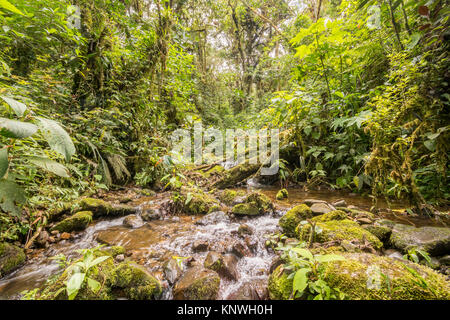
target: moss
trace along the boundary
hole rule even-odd
[[[218,272],[224,268],[224,262],[223,258],[220,254],[213,252],[209,252],[204,262],[204,267],[212,270]]]
[[[288,211],[284,216],[279,219],[279,224],[285,234],[294,238],[296,235],[295,229],[301,221],[313,216],[311,211],[309,207],[304,204],[295,207]]]
[[[343,220],[348,218],[347,214],[343,211],[339,210],[335,210],[315,217],[311,219],[312,221],[321,222],[333,221],[333,220],[337,221],[339,220]]]
[[[73,231],[81,231],[87,228],[90,223],[92,222],[92,218],[93,214],[91,211],[82,211],[75,214],[70,217],[63,220],[55,225],[52,229],[52,230],[56,230],[60,232],[67,232],[69,233]]]
[[[282,200],[288,198],[288,191],[286,189],[282,189],[278,191],[276,195],[276,199],[278,200]]]
[[[107,216],[112,216],[114,217],[119,216],[123,216],[136,213],[136,209],[131,206],[125,205],[113,205],[103,200],[91,198],[86,198],[79,201],[79,206],[81,210],[94,212],[94,217]]]
[[[364,217],[372,219],[376,218],[374,217],[376,216],[372,213],[364,210],[358,209],[354,209],[343,207],[337,207],[336,209],[346,212],[349,216],[353,218],[358,217]]]
[[[255,202],[252,202],[248,203],[244,203],[235,205],[232,209],[232,213],[236,215],[248,215],[250,216],[259,215],[259,210],[257,205]]]
[[[190,192],[191,200],[187,203],[187,195],[181,197],[177,199],[177,203],[179,203],[183,209],[184,213],[189,214],[196,215],[200,214],[204,215],[219,209],[218,202],[213,198],[209,195],[201,192]]]
[[[123,262],[115,269],[116,277],[113,286],[123,289],[128,299],[135,300],[152,300],[160,297],[162,293],[162,288],[158,280],[149,273],[142,267],[136,264],[129,262]]]
[[[319,222],[315,225],[320,228],[322,231],[315,234],[315,242],[339,241],[348,240],[348,241],[357,240],[362,243],[366,240],[376,249],[380,249],[383,245],[381,241],[371,233],[359,226],[358,223],[345,219],[347,220],[335,220],[324,222]],[[305,225],[299,225],[296,230],[300,240],[307,241],[309,240],[311,230],[311,226],[309,224]]]
[[[109,255],[113,257],[115,257],[121,254],[125,254],[126,251],[124,247],[120,246],[112,246],[108,248],[106,248],[103,250],[101,251],[103,252],[107,255]]]
[[[268,286],[269,296],[271,300],[286,300],[290,299],[293,289],[293,279],[288,279],[289,274],[283,269],[283,265],[279,265],[273,272],[269,277],[268,282]]]
[[[367,225],[362,227],[374,235],[381,241],[384,243],[387,243],[391,234],[392,230],[390,228],[383,226],[371,225]]]
[[[206,178],[210,178],[212,176],[218,175],[220,176],[225,170],[222,166],[218,165],[215,166],[204,173],[203,174],[204,177]]]
[[[221,189],[223,189],[236,186],[236,185],[252,175],[257,172],[261,165],[255,164],[249,164],[247,160],[247,162],[243,163],[224,172],[223,173],[223,177],[214,184],[214,187]]]
[[[240,196],[244,196],[246,192],[242,191],[238,191],[234,190],[226,189],[219,194],[219,199],[224,203],[227,205],[232,205],[235,199]]]
[[[262,214],[269,213],[273,211],[273,205],[271,200],[265,195],[261,193],[255,192],[247,196],[246,200],[244,201],[247,203],[256,203],[257,206],[260,214]]]
[[[219,275],[214,271],[199,267],[195,267],[188,270],[176,284],[174,288],[174,299],[179,300],[215,300],[219,291],[220,281]]]
[[[338,288],[352,299],[356,300],[389,299],[399,300],[450,299],[450,284],[444,276],[427,267],[404,261],[400,261],[391,258],[362,253],[344,253],[345,260],[326,264],[323,273],[325,281],[332,287]],[[407,271],[404,265],[414,269],[427,283],[427,288],[423,288],[417,284],[418,278]],[[380,272],[389,278],[391,291],[389,293],[388,282],[381,276]],[[370,278],[375,279],[375,286],[367,286],[372,283]]]
[[[19,267],[25,262],[26,258],[24,251],[20,248],[11,244],[5,242],[0,244],[0,278],[13,271]]]

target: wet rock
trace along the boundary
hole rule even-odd
[[[227,297],[227,300],[267,300],[269,297],[266,280],[257,280],[250,282],[246,282],[243,284],[234,292]]]
[[[253,192],[246,197],[243,203],[235,205],[232,209],[232,213],[239,216],[253,216],[265,214],[269,213],[273,213],[273,209],[274,209],[273,205],[271,201],[268,197],[261,193]]]
[[[450,266],[450,255],[448,254],[444,256],[439,258],[439,262],[441,265]]]
[[[284,216],[279,219],[279,224],[283,231],[287,236],[295,236],[295,229],[301,221],[313,217],[312,212],[308,206],[304,204],[302,204],[293,208],[287,212]]]
[[[210,251],[207,255],[204,262],[204,266],[205,268],[213,270],[217,272],[221,269],[223,268],[223,256],[219,253],[212,251]]]
[[[239,241],[238,241],[233,244],[231,252],[240,258],[251,255],[251,253],[247,246],[241,242]]]
[[[78,205],[82,210],[87,211],[92,211],[94,218],[105,216],[109,216],[113,217],[124,216],[137,213],[137,209],[131,206],[121,204],[119,205],[109,203],[103,200],[91,198],[85,198],[80,201]]]
[[[147,221],[160,220],[163,216],[163,215],[159,209],[148,209],[143,212],[142,212],[141,216],[142,220]]]
[[[135,215],[130,215],[124,218],[126,219],[123,220],[123,224],[125,227],[133,229],[141,227],[143,224],[142,220],[139,216]]]
[[[371,219],[367,218],[357,218],[356,221],[362,225],[367,224],[371,224],[373,221]]]
[[[403,254],[397,250],[393,249],[388,249],[384,251],[383,254],[388,257],[391,258],[403,259]]]
[[[213,300],[217,299],[220,283],[220,277],[215,271],[204,268],[200,266],[196,266],[186,271],[174,287],[173,294],[175,300]]]
[[[183,272],[182,270],[175,259],[169,259],[164,265],[163,270],[165,278],[167,279],[170,284],[174,284],[181,276]]]
[[[104,252],[104,253],[113,257],[115,257],[119,255],[125,255],[126,253],[126,251],[124,247],[120,246],[112,246],[107,248],[106,248],[101,251]]]
[[[269,273],[272,273],[276,268],[284,263],[282,259],[280,258],[282,257],[276,256],[277,257],[273,258],[269,269]]]
[[[238,229],[238,233],[240,236],[251,235],[254,233],[253,228],[252,228],[246,224],[241,224]]]
[[[67,240],[71,238],[71,234],[67,232],[63,232],[60,236],[60,239],[63,240]]]
[[[244,215],[255,216],[260,214],[259,210],[256,203],[254,202],[250,203],[244,203],[235,205],[232,209],[232,213],[239,216]]]
[[[125,256],[124,254],[120,254],[116,256],[115,259],[115,260],[119,262],[123,262],[125,260]]]
[[[363,228],[365,229],[376,236],[377,238],[385,244],[387,244],[388,241],[390,237],[392,231],[390,228],[380,225],[375,225],[364,225]]]
[[[304,204],[310,207],[314,204],[327,204],[327,202],[323,200],[310,199],[306,199],[302,201],[303,203]]]
[[[236,281],[238,279],[238,275],[237,268],[238,258],[233,254],[225,254],[223,258],[223,267],[220,271],[219,269],[219,274],[226,278],[230,280]]]
[[[412,226],[397,224],[393,227],[390,241],[393,247],[405,252],[413,248],[419,248],[427,252],[433,256],[438,256],[450,252],[450,228],[430,227],[424,227],[416,228]]]
[[[36,240],[36,242],[39,246],[44,247],[49,241],[50,236],[48,232],[44,230],[43,231],[42,230]]]
[[[338,207],[347,207],[347,204],[345,200],[339,200],[335,202],[332,205],[337,208]]]
[[[183,192],[183,195],[173,199],[177,206],[181,207],[181,211],[186,214],[193,215],[205,215],[211,212],[218,211],[219,207],[218,201],[208,194],[197,190],[188,190],[188,192]]]
[[[343,211],[339,210],[335,210],[315,217],[311,219],[314,222],[320,222],[335,221],[344,220],[348,218],[347,214]]]
[[[218,211],[207,214],[203,217],[195,222],[195,224],[200,225],[204,225],[204,226],[208,225],[212,225],[224,222],[228,222],[229,218],[227,214],[222,211]]]
[[[290,273],[282,267],[284,265],[279,265],[270,275],[268,279],[268,284],[269,298],[272,300],[287,300],[291,297],[293,289],[293,279],[289,277]]]
[[[276,195],[276,199],[279,200],[283,200],[287,198],[288,198],[288,191],[286,189],[282,189],[278,191]]]
[[[341,241],[345,240],[350,241],[357,241],[361,244],[365,244],[366,242],[374,248],[379,250],[384,244],[374,235],[363,228],[357,223],[346,218],[345,220],[335,220],[324,222],[317,222],[315,226],[320,228],[321,232],[315,234],[314,242],[322,243],[330,241]],[[309,241],[311,230],[311,225],[307,224],[303,225],[300,224],[296,230],[300,240]]]
[[[87,228],[90,223],[92,220],[92,212],[88,211],[80,211],[82,212],[78,212],[70,217],[63,220],[55,225],[52,229],[52,230],[56,230],[60,232],[64,232],[81,231]]]
[[[25,262],[26,258],[25,253],[23,249],[17,246],[4,242],[0,242],[0,278],[10,273],[18,268]]]
[[[239,191],[227,189],[219,193],[219,199],[225,204],[230,206],[235,204],[237,203],[234,203],[236,198],[245,196],[245,192],[243,191]]]
[[[336,209],[332,207],[329,204],[325,203],[313,203],[310,208],[314,216],[315,216],[327,213],[332,211]]]
[[[201,240],[197,240],[193,243],[192,247],[192,251],[196,253],[200,252],[204,252],[208,250],[209,246],[209,243],[206,241]]]

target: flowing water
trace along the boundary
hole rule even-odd
[[[41,286],[52,275],[61,271],[57,263],[50,257],[61,254],[74,258],[78,255],[74,250],[94,247],[102,243],[124,246],[133,260],[144,266],[163,282],[165,289],[163,299],[172,299],[171,287],[164,280],[162,269],[163,262],[172,256],[189,257],[191,261],[202,263],[208,252],[193,253],[192,244],[197,241],[209,242],[209,251],[231,252],[233,244],[244,241],[238,234],[237,230],[241,224],[246,223],[254,232],[244,240],[252,252],[239,260],[237,265],[238,281],[221,280],[219,299],[228,299],[241,288],[250,283],[266,283],[270,266],[276,255],[265,248],[266,236],[277,231],[279,218],[290,208],[306,199],[325,200],[330,203],[337,200],[345,199],[348,204],[367,210],[371,205],[370,199],[359,196],[327,191],[319,192],[305,192],[299,189],[289,189],[289,199],[285,201],[275,201],[275,195],[278,189],[264,188],[259,190],[274,200],[276,209],[274,214],[253,218],[231,218],[224,214],[218,214],[209,221],[203,221],[204,217],[184,216],[170,216],[160,220],[147,222],[141,221],[141,226],[133,229],[123,226],[124,217],[111,220],[98,221],[71,240],[64,240],[45,249],[36,250],[23,267],[0,280],[0,299],[13,299],[18,297],[21,291]],[[151,208],[157,208],[164,202],[167,195],[161,194],[155,197],[143,197],[132,203],[142,211]],[[401,222],[417,225],[433,224],[431,220],[410,219]],[[388,218],[397,219],[392,214],[384,213]],[[404,207],[403,203],[398,203],[393,206]],[[380,203],[382,208],[387,204]]]

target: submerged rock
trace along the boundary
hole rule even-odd
[[[23,249],[11,244],[5,242],[1,243],[0,241],[0,278],[12,272],[21,266],[25,262],[26,258],[25,253]]]
[[[359,223],[346,219],[344,220],[335,220],[324,222],[317,222],[316,227],[320,229],[315,231],[315,240],[313,241],[322,243],[330,241],[341,241],[345,240],[350,241],[356,240],[363,245],[366,241],[376,249],[380,249],[383,245],[379,239],[370,232],[359,226]],[[311,230],[311,225],[307,224],[303,225],[300,224],[296,230],[300,240],[309,241]]]
[[[312,217],[312,212],[308,206],[304,204],[302,204],[293,208],[287,212],[284,216],[279,219],[279,224],[283,231],[287,236],[293,237],[296,235],[295,230],[299,223],[302,221]]]
[[[237,233],[242,237],[246,235],[252,235],[254,232],[253,228],[246,224],[241,224],[238,228]]]
[[[232,254],[228,254],[224,256],[219,253],[211,251],[208,254],[204,262],[204,267],[212,270],[217,272],[221,276],[230,280],[237,280],[237,272],[236,267],[238,260],[236,256]]]
[[[394,225],[390,239],[392,246],[404,252],[414,248],[419,248],[427,252],[431,255],[436,256],[449,253],[450,251],[450,228],[430,227],[424,227],[416,228],[412,226],[398,224]]]
[[[80,211],[82,212],[78,212],[70,217],[63,220],[55,225],[52,229],[52,230],[56,230],[60,232],[65,232],[69,233],[73,231],[81,231],[87,228],[90,223],[92,220],[93,213],[90,211]]]
[[[214,271],[204,268],[200,266],[196,266],[186,271],[184,274],[176,284],[173,291],[174,300],[213,300],[217,299],[220,283],[220,276]]]
[[[209,243],[206,241],[200,240],[196,240],[192,245],[192,251],[196,253],[201,252],[203,252],[207,251],[209,247]]]
[[[143,212],[142,212],[141,216],[142,220],[147,221],[159,220],[161,219],[163,215],[159,209],[148,209]]]

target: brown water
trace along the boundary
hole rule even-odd
[[[55,261],[48,259],[60,253],[72,258],[78,256],[73,250],[94,247],[101,243],[124,246],[133,260],[145,266],[164,283],[161,266],[170,256],[189,257],[201,264],[208,253],[194,253],[191,248],[194,241],[207,241],[210,245],[210,251],[229,252],[234,243],[244,240],[238,237],[237,230],[241,223],[247,223],[255,232],[244,241],[251,244],[253,249],[249,256],[240,259],[237,266],[238,281],[221,280],[219,299],[226,299],[246,284],[267,281],[269,268],[275,255],[267,250],[264,245],[267,236],[277,231],[279,218],[289,209],[307,199],[325,200],[330,203],[343,199],[349,204],[367,210],[372,206],[371,198],[337,192],[323,191],[306,192],[299,189],[288,189],[289,198],[283,202],[274,199],[278,189],[272,188],[257,189],[270,197],[274,202],[277,211],[272,215],[235,220],[225,215],[219,217],[216,221],[203,225],[197,224],[203,217],[183,216],[167,217],[163,220],[142,222],[142,226],[132,229],[123,226],[123,217],[112,220],[97,221],[74,239],[60,242],[47,249],[35,250],[32,256],[23,267],[0,281],[0,299],[15,299],[21,291],[41,286],[49,277],[61,271]],[[418,226],[429,225],[438,224],[431,219],[408,218],[402,215],[386,211],[388,205],[380,200],[378,204],[382,216],[404,223]],[[158,208],[167,198],[168,194],[159,194],[154,197],[140,197],[129,204],[139,207],[141,211],[150,208]],[[171,289],[166,282],[163,299],[172,299]],[[394,203],[394,208],[406,208],[405,203]]]

